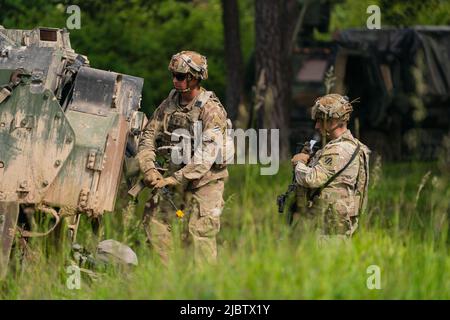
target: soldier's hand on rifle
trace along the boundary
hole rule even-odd
[[[305,142],[303,147],[301,151],[301,153],[304,153],[310,155],[311,153],[311,145],[309,141]]]
[[[162,188],[166,186],[176,185],[180,182],[173,177],[168,177],[158,181],[155,186],[155,188]]]
[[[163,177],[159,171],[155,168],[151,169],[144,174],[144,179],[143,179],[146,186],[150,187],[154,187],[158,182],[159,181],[163,180]]]
[[[300,152],[295,155],[294,156],[291,160],[293,166],[295,167],[298,162],[300,161],[304,163],[305,164],[307,163],[310,157],[311,153],[311,145],[309,141],[308,141],[304,143],[303,147]]]
[[[302,152],[295,155],[294,156],[291,160],[292,165],[295,166],[296,166],[298,162],[301,162],[305,164],[307,163],[310,157],[309,153],[307,154]]]

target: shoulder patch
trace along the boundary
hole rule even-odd
[[[330,154],[326,155],[322,155],[319,160],[319,162],[323,168],[333,171],[338,163],[339,161],[339,156],[336,154]]]
[[[333,158],[330,156],[326,156],[324,160],[324,163],[329,166],[331,166],[333,162]]]

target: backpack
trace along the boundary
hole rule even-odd
[[[355,190],[355,195],[359,204],[359,209],[358,211],[360,214],[365,211],[367,206],[369,177],[369,161],[370,149],[359,141],[358,142],[361,146],[359,154],[359,169],[356,181]]]

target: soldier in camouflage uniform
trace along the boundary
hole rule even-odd
[[[365,208],[367,200],[369,149],[357,139],[353,137],[347,126],[353,108],[347,97],[336,94],[329,94],[317,99],[312,109],[312,118],[316,123],[315,128],[320,131],[326,143],[311,159],[309,147],[306,143],[301,153],[297,154],[292,158],[292,162],[295,167],[295,176],[300,189],[299,201],[304,203],[303,209],[319,223],[319,231],[326,236],[334,235],[348,237],[354,233],[358,225],[358,216]]]
[[[182,51],[172,57],[168,68],[172,75],[174,88],[156,110],[143,132],[137,157],[144,176],[144,183],[155,190],[165,187],[172,191],[180,208],[185,210],[188,221],[188,229],[194,246],[194,260],[196,264],[213,263],[217,258],[216,236],[220,228],[220,217],[224,204],[223,197],[224,183],[228,175],[226,164],[216,161],[218,150],[223,144],[226,128],[230,125],[226,111],[214,93],[201,87],[200,82],[208,78],[206,57],[192,51]],[[145,206],[150,219],[147,229],[150,241],[164,262],[168,261],[169,254],[173,247],[171,231],[171,225],[176,217],[174,208],[160,192],[153,192],[150,200]],[[180,137],[174,132],[184,128],[187,135],[193,136],[195,128],[200,122],[202,126],[202,134],[198,149],[190,150],[187,163],[175,164],[171,157],[175,140]],[[157,167],[157,160],[163,158],[168,167],[163,177]]]

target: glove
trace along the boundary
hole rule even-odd
[[[311,154],[311,146],[309,141],[307,141],[306,143],[305,141],[303,148],[302,147],[301,153],[308,154],[308,155]]]
[[[171,186],[180,184],[179,183],[179,181],[175,179],[175,178],[171,176],[172,177],[163,178],[162,180],[158,180],[156,184],[155,183],[155,188],[162,188],[166,186]]]
[[[292,165],[295,166],[296,166],[298,162],[301,162],[305,164],[307,163],[310,157],[310,155],[302,152],[295,155],[294,156],[291,160]]]
[[[144,176],[144,184],[149,187],[154,187],[158,181],[163,180],[163,176],[161,174],[157,169],[154,168],[147,171]]]

